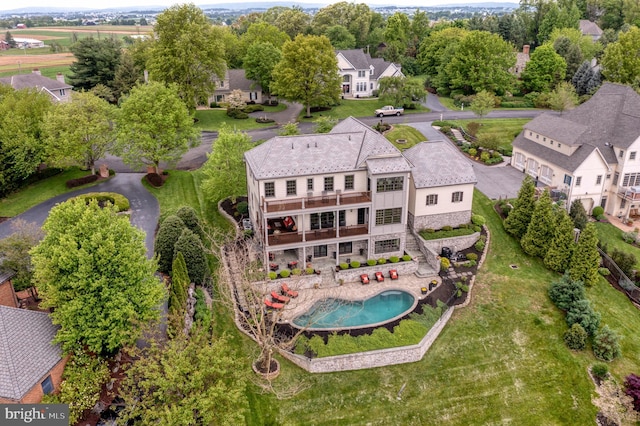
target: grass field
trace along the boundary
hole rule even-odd
[[[478,132],[478,137],[484,134],[495,134],[499,141],[499,145],[505,147],[509,147],[517,135],[521,132],[524,125],[532,119],[525,118],[492,119],[483,118],[485,119],[450,120],[447,120],[448,123],[452,123],[457,126],[461,126],[466,129],[466,126],[471,122],[478,122],[482,124]]]
[[[623,231],[609,223],[605,223],[595,222],[595,225],[598,232],[598,237],[601,243],[607,245],[607,249],[610,253],[614,248],[616,249],[634,254],[636,258],[636,269],[640,270],[640,249],[623,241],[622,237]]]
[[[406,125],[394,125],[392,130],[391,130],[384,135],[394,146],[401,150],[407,149],[415,145],[420,142],[427,140],[421,132],[410,126]],[[399,143],[395,141],[399,139],[405,139],[407,143]]]
[[[209,109],[205,110],[197,110],[195,113],[195,117],[199,120],[195,125],[195,127],[201,130],[208,131],[218,131],[223,124],[226,124],[242,131],[262,128],[276,126],[276,123],[257,123],[254,117],[250,117],[246,119],[235,119],[227,116],[225,109]],[[265,107],[265,112],[274,112],[278,110],[277,108],[283,109],[279,106],[277,107]]]
[[[312,118],[305,118],[306,108],[302,111],[299,117],[299,121],[313,121],[322,115],[341,120],[350,116],[357,117],[361,117],[374,116],[374,111],[379,108],[385,105],[385,103],[377,99],[344,99],[346,100],[341,100],[339,105],[334,107],[327,111],[312,113]],[[405,110],[405,114],[430,112],[429,109],[419,105],[419,108],[414,110]]]

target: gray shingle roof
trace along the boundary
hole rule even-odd
[[[375,158],[390,162],[388,167],[374,163],[379,170],[409,171],[409,166],[400,152],[380,134],[351,116],[336,125],[330,133],[279,137],[273,138],[245,153],[245,158],[256,179],[263,179],[354,171],[365,167],[365,163]]]
[[[48,314],[24,309],[0,306],[0,397],[19,400],[35,385],[41,381],[44,377],[62,358],[62,352],[59,346],[51,343],[58,330],[52,323]]]
[[[353,49],[351,50],[337,50],[336,53],[340,53],[348,62],[352,64],[354,70],[369,70],[371,65],[374,67],[373,73],[369,78],[374,80],[378,79],[380,76],[392,63],[386,61],[382,58],[373,58],[367,53],[360,49]]]
[[[16,272],[11,270],[7,270],[5,271],[0,271],[0,284],[5,283],[3,282],[7,281],[16,275]]]
[[[575,170],[596,147],[610,165],[617,164],[617,158],[612,147],[628,148],[640,135],[640,96],[629,86],[611,83],[604,83],[591,99],[574,109],[564,113],[561,118],[548,113],[540,115],[523,127],[529,129],[562,143],[579,146],[572,156],[567,156],[532,141],[527,141],[522,133],[514,140],[513,145],[538,156],[550,162],[571,171]]]
[[[579,20],[579,28],[583,35],[597,36],[597,37],[601,36],[603,32],[601,28],[595,23],[588,20]]]
[[[415,187],[418,188],[424,188],[463,184],[476,183],[477,181],[474,171],[470,162],[454,147],[447,141],[430,141],[420,143],[404,151],[403,154],[413,165],[411,171]]]
[[[252,80],[246,78],[246,74],[244,69],[227,69],[225,73],[225,80],[229,81],[228,87],[219,88],[214,91],[220,93],[226,92],[230,92],[237,89],[244,91],[256,91],[261,92],[262,90],[260,84]]]
[[[8,77],[0,78],[0,83],[6,84],[12,86],[14,89],[18,90],[26,88],[33,88],[40,89],[43,87],[49,90],[72,89],[72,86],[54,79],[33,73],[29,74],[20,74]]]

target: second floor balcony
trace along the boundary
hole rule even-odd
[[[268,245],[272,246],[305,242],[317,241],[338,238],[362,235],[366,235],[369,231],[367,223],[362,225],[341,226],[338,228],[329,228],[313,230],[275,233],[268,236]]]
[[[267,213],[291,211],[309,209],[358,204],[371,202],[371,194],[368,190],[364,192],[329,193],[318,196],[312,196],[297,198],[292,198],[277,200],[264,200],[264,209]]]

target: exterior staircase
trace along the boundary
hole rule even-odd
[[[415,274],[419,277],[422,278],[432,277],[437,275],[437,271],[436,271],[430,266],[426,263],[426,259],[420,248],[418,241],[410,229],[407,226],[406,234],[405,251],[415,260],[419,262],[419,267]]]

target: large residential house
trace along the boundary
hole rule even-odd
[[[602,35],[603,31],[596,23],[588,20],[579,20],[579,28],[582,34],[591,37],[594,42],[598,40]]]
[[[66,102],[71,100],[71,95],[73,87],[65,82],[64,76],[59,72],[55,80],[41,75],[41,73],[38,69],[34,69],[32,73],[28,74],[19,74],[8,77],[4,77],[0,78],[0,84],[5,84],[10,86],[17,90],[28,88],[32,88],[49,95],[53,102]]]
[[[379,91],[379,79],[386,77],[404,77],[399,64],[384,61],[382,58],[373,58],[367,53],[360,49],[353,49],[351,50],[337,50],[336,55],[338,63],[339,73],[342,78],[342,93],[343,97],[369,97],[374,96],[374,91]]]
[[[252,80],[247,79],[244,69],[228,69],[225,73],[224,79],[216,81],[216,89],[213,95],[209,100],[209,103],[214,102],[218,103],[226,101],[226,97],[234,90],[241,90],[243,94],[243,98],[247,103],[252,101],[258,104],[262,103],[262,89],[259,83]]]
[[[351,116],[336,125],[330,133],[323,134],[275,137],[245,153],[249,210],[256,232],[263,242],[265,260],[286,251],[293,254],[298,259],[323,258],[334,259],[337,266],[341,257],[359,253],[369,259],[404,255],[407,232],[431,227],[437,230],[445,225],[455,226],[469,222],[475,177],[467,162],[460,160],[461,154],[447,142],[424,142],[402,153],[379,133]]]
[[[542,114],[525,125],[523,130],[513,142],[512,166],[534,177],[539,182],[552,188],[552,195],[567,197],[567,207],[575,200],[581,200],[588,213],[597,205],[602,206],[608,214],[627,218],[640,212],[640,96],[631,87],[605,82],[591,99],[574,109],[559,116],[551,113]]]

